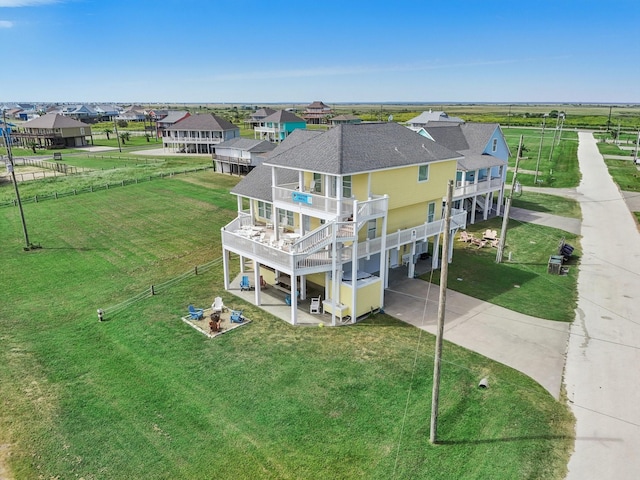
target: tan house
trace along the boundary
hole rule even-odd
[[[11,135],[23,146],[28,148],[32,141],[45,148],[57,148],[80,147],[94,143],[90,126],[77,120],[54,113],[50,113],[32,120],[25,123],[15,132]],[[89,137],[90,142],[86,141]]]

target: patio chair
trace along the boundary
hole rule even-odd
[[[190,304],[188,308],[189,314],[190,314],[190,318],[194,320],[199,320],[203,318],[204,314],[204,310],[200,308],[197,308]]]
[[[250,282],[248,276],[244,275],[241,280],[240,285],[241,291],[247,290],[248,292],[251,288]]]
[[[460,240],[464,242],[471,242],[473,238],[473,235],[468,233],[467,231],[462,231],[460,234]]]
[[[310,313],[313,314],[320,314],[321,298],[320,296],[316,297],[311,298],[310,309]]]
[[[244,312],[241,310],[233,310],[231,311],[230,322],[233,323],[243,323],[245,319],[244,318],[242,314]]]
[[[215,297],[214,301],[212,305],[212,312],[214,313],[218,313],[222,312],[225,308],[221,297]]]

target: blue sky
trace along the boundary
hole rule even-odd
[[[330,102],[569,102],[640,103],[640,0],[367,0],[298,0],[0,0],[0,40],[4,47],[0,83],[0,102],[13,101],[248,103],[325,101]]]

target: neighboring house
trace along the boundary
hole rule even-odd
[[[98,118],[98,114],[91,106],[84,104],[79,104],[77,105],[64,105],[62,108],[61,114],[65,116],[79,121],[83,120],[88,121],[94,121]]]
[[[230,122],[220,117],[210,114],[198,114],[188,116],[177,122],[162,132],[163,147],[175,152],[185,153],[206,154],[212,154],[215,146],[223,142],[240,136],[240,129]]]
[[[130,121],[142,122],[147,118],[144,109],[140,106],[134,105],[121,112],[116,118],[117,120]]]
[[[148,110],[147,113],[151,118],[154,122],[157,122],[168,116],[169,112],[168,110],[162,109],[151,109],[153,110]]]
[[[120,114],[120,110],[114,105],[98,104],[100,105],[94,105],[93,109],[94,109],[97,115],[97,121],[111,121]]]
[[[262,108],[257,110],[251,114],[249,118],[245,120],[245,124],[247,124],[247,127],[253,129],[257,126],[259,126],[264,119],[270,115],[271,115],[277,111],[268,107]]]
[[[221,143],[215,146],[213,157],[216,172],[241,175],[245,175],[262,162],[264,155],[276,148],[276,145],[268,141],[242,138],[238,137]]]
[[[190,116],[190,113],[186,111],[169,111],[163,116],[161,118],[159,113],[155,113],[156,119],[156,129],[158,138],[165,136],[164,132],[178,122]]]
[[[333,114],[331,107],[327,106],[323,102],[319,101],[315,101],[306,107],[302,117],[309,124],[323,124],[327,123],[328,118]]]
[[[358,117],[354,115],[339,115],[330,119],[331,125],[352,124],[359,124],[363,121]]]
[[[93,144],[93,138],[90,126],[74,119],[58,114],[47,114],[43,116],[36,118],[21,125],[13,135],[23,146],[28,147],[32,141],[46,148],[56,148],[79,147],[88,145],[87,138],[91,138],[91,144]]]
[[[503,201],[508,161],[510,151],[499,124],[471,123],[463,123],[453,124],[446,122],[431,122],[422,128],[427,137],[435,142],[459,153],[463,156],[458,162],[454,195],[454,206],[468,211],[470,216],[469,221],[472,225],[476,220],[476,213],[481,212],[485,221],[494,207],[495,200],[496,215],[499,215]]]
[[[443,204],[448,182],[454,180],[459,154],[424,138],[395,122],[354,125],[340,125],[326,131],[296,130],[230,191],[238,197],[238,217],[222,228],[223,263],[225,288],[230,289],[230,253],[239,254],[241,272],[252,263],[256,306],[261,304],[261,280],[278,289],[287,284],[291,306],[290,324],[297,324],[297,291],[303,301],[312,292],[321,292],[324,312],[331,313],[332,325],[347,316],[352,320],[384,306],[385,289],[389,286],[389,270],[402,264],[408,264],[408,276],[414,277],[416,259],[433,251],[432,265],[437,268],[441,234],[444,228]],[[455,210],[452,216],[450,242],[444,247],[450,262],[453,252],[453,234],[466,224],[466,212]]]
[[[258,138],[276,143],[282,142],[292,132],[297,129],[306,129],[306,123],[303,119],[288,111],[284,110],[279,110],[264,118],[254,129],[254,138]]]
[[[441,122],[464,123],[464,120],[458,117],[449,117],[445,112],[441,111],[435,111],[429,110],[428,112],[424,112],[410,120],[406,122],[408,127],[416,130],[427,125],[428,123],[433,122]]]
[[[5,140],[10,138],[10,144],[14,144],[15,140],[12,136],[12,131],[15,127],[15,125],[9,122],[5,123],[1,118],[0,121],[0,144],[6,146]]]

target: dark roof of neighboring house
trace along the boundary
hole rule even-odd
[[[237,137],[223,142],[216,145],[213,149],[222,148],[228,148],[257,153],[271,152],[277,145],[265,140],[260,140]]]
[[[306,136],[299,141],[300,135],[297,129],[280,144],[283,148],[291,140],[299,142],[294,148],[275,149],[264,162],[276,166],[335,175],[345,175],[460,158],[460,154],[434,142],[396,123],[342,124],[314,136]]]
[[[460,170],[473,170],[506,164],[506,159],[501,159],[495,156],[483,153],[499,125],[495,123],[480,123],[446,124],[439,122],[429,122],[422,128],[433,138],[436,143],[443,145],[462,154],[465,157],[457,162]]]
[[[91,127],[84,123],[68,117],[55,113],[50,113],[26,122],[20,126],[24,128],[45,128],[49,129],[54,128],[64,128]]]
[[[179,121],[189,114],[189,112],[185,111],[169,111],[166,115],[166,116],[158,120],[159,123],[168,123],[173,124]]]
[[[268,116],[276,112],[276,110],[266,107],[257,110],[251,114],[252,119],[253,118],[263,118]]]
[[[288,111],[284,110],[279,110],[270,115],[266,117],[262,120],[263,122],[286,123],[301,122],[305,122],[303,119]]]
[[[312,109],[330,109],[330,107],[326,105],[321,101],[314,101],[309,105],[305,108]]]
[[[185,118],[177,122],[166,130],[189,130],[212,131],[223,131],[240,129],[239,127],[220,117],[210,114],[196,114]]]

